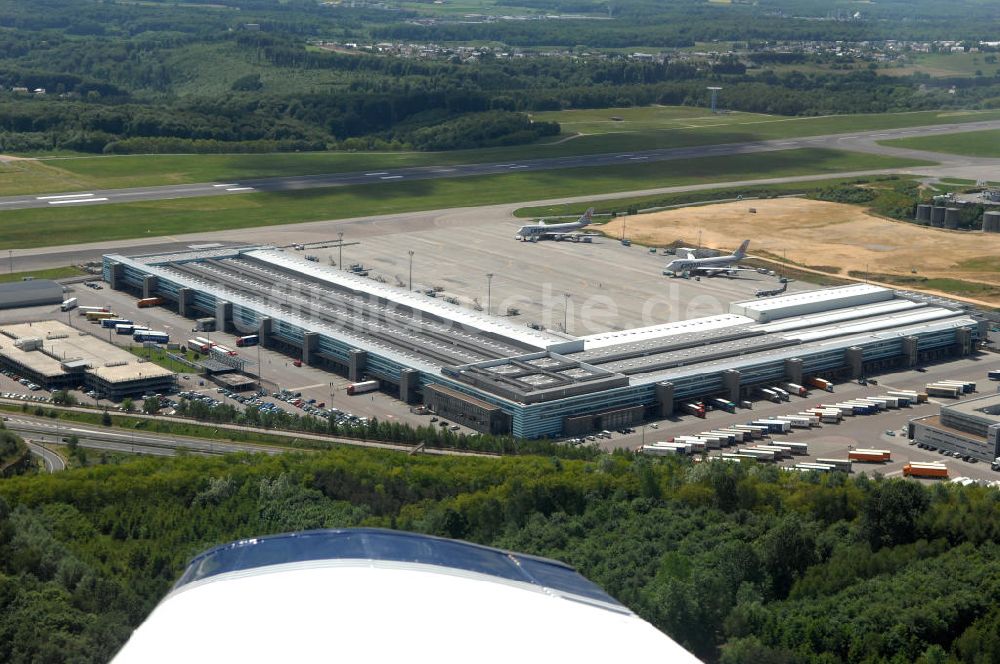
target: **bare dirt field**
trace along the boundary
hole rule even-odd
[[[858,206],[797,198],[748,201],[693,207],[628,217],[626,229],[629,237],[638,244],[660,246],[679,241],[690,247],[697,246],[700,232],[702,246],[734,250],[743,239],[751,239],[750,254],[781,259],[830,274],[859,276],[868,271],[876,281],[876,275],[890,275],[894,283],[911,288],[962,295],[992,305],[1000,304],[1000,234],[952,231],[921,226],[877,217]],[[620,237],[622,221],[620,217],[608,223],[601,230],[612,237]],[[920,278],[928,279],[924,284],[915,281]]]

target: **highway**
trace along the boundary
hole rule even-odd
[[[139,431],[110,429],[98,426],[58,421],[46,418],[37,418],[25,415],[10,415],[5,425],[10,429],[37,442],[64,444],[62,440],[74,435],[78,436],[80,447],[102,450],[164,456],[173,456],[180,450],[202,455],[213,455],[237,452],[261,452],[269,454],[277,454],[295,450],[291,448],[156,434]],[[59,456],[46,449],[46,466],[50,465],[48,455]],[[45,449],[35,444],[34,449]]]
[[[78,423],[12,412],[4,422],[5,426],[26,438],[44,443],[64,444],[64,439],[76,434],[81,447],[104,450],[163,456],[174,456],[178,450],[201,455],[214,455],[241,452],[275,454],[312,451],[310,449],[173,435]],[[245,435],[261,434],[286,437],[290,440],[315,441],[327,444],[381,449],[410,453],[417,451],[413,445],[367,440],[336,438],[315,434],[277,430],[266,430],[229,424],[203,424],[217,429],[237,431]],[[420,446],[419,453],[440,456],[465,456],[496,457],[495,453],[441,448],[424,448]],[[147,420],[190,422],[165,416],[151,416],[135,413],[131,417]],[[61,410],[92,413],[95,411],[79,407],[68,407]],[[4,403],[15,403],[5,399]]]
[[[636,164],[708,157],[719,157],[808,148],[822,148],[859,151],[890,155],[903,153],[918,158],[927,158],[953,167],[982,161],[984,166],[998,161],[944,155],[879,146],[876,142],[897,138],[1000,129],[1000,121],[983,121],[794,138],[629,152],[542,158],[501,163],[477,163],[448,166],[427,166],[374,171],[279,177],[234,181],[68,192],[0,197],[0,210],[66,207],[247,194],[258,192],[278,192],[392,182],[504,174],[517,172]]]
[[[30,440],[24,440],[31,454],[35,456],[40,457],[43,461],[47,472],[52,473],[65,470],[66,466],[62,457],[41,443]]]

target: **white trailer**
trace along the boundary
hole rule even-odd
[[[836,470],[846,472],[852,472],[852,460],[847,459],[818,458],[816,462],[833,466]]]
[[[811,418],[798,415],[782,415],[780,416],[775,416],[776,419],[788,421],[793,428],[811,428],[812,424]]]
[[[61,311],[70,311],[78,306],[78,298],[70,298],[63,301],[61,305]]]
[[[752,438],[760,438],[766,436],[769,431],[767,427],[751,425],[752,424],[737,424],[732,428],[750,432]]]
[[[774,461],[779,458],[779,454],[777,450],[768,450],[752,448],[740,448],[736,451],[741,455],[745,455],[753,457],[761,461]]]
[[[798,471],[807,472],[815,471],[816,472],[830,472],[836,469],[832,466],[827,464],[808,462],[794,464],[793,468]]]
[[[961,386],[951,385],[936,383],[926,384],[925,391],[929,396],[939,397],[956,398],[962,394],[962,390]]]

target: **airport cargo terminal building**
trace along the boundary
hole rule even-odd
[[[801,383],[809,377],[856,378],[888,368],[973,352],[987,326],[956,304],[864,284],[816,290],[731,304],[730,313],[580,337],[528,328],[507,318],[477,312],[338,269],[303,260],[274,247],[246,247],[126,257],[116,254],[104,256],[104,277],[112,287],[146,297],[159,296],[185,317],[214,316],[221,330],[260,335],[262,345],[299,356],[304,363],[344,374],[353,380],[377,378],[385,390],[410,403],[425,403],[447,418],[481,431],[529,438],[578,434],[633,425],[648,417],[667,417],[683,404],[713,396],[740,402],[758,388],[782,381]]]

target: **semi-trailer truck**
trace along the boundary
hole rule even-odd
[[[822,378],[818,377],[812,377],[807,380],[807,384],[813,387],[824,390],[828,392],[833,392],[833,386],[832,382]]]
[[[165,303],[164,298],[160,297],[150,297],[146,298],[143,298],[137,301],[137,308],[146,308],[161,305]]]
[[[994,381],[1000,381],[1000,370],[990,370],[987,374],[988,379]]]
[[[962,389],[960,386],[936,383],[926,384],[925,391],[928,396],[938,397],[957,398],[962,394]]]
[[[720,398],[715,398],[711,400],[713,406],[721,410],[731,413],[736,413],[736,404],[728,400]]]
[[[379,380],[367,380],[349,384],[346,390],[348,395],[356,395],[377,390],[379,386]]]
[[[138,330],[133,333],[133,340],[137,342],[144,342],[165,343],[169,343],[169,336],[167,333],[159,331],[143,330]]]
[[[105,318],[101,320],[101,327],[105,329],[114,329],[118,325],[124,325],[133,324],[133,320],[122,318]]]
[[[61,311],[70,311],[78,306],[78,298],[70,298],[63,301],[61,305]]]
[[[855,449],[848,452],[848,458],[853,461],[866,462],[873,462],[878,463],[891,461],[891,452],[887,450],[867,449]]]
[[[701,418],[705,418],[705,409],[704,404],[700,403],[687,403],[682,405],[682,410],[687,413],[695,416]]]
[[[852,472],[852,459],[817,458],[815,462],[833,466],[836,470],[849,473]]]
[[[239,347],[255,346],[259,344],[259,336],[255,334],[239,337],[236,341],[236,345]]]
[[[948,478],[948,469],[944,464],[937,462],[910,462],[903,466],[903,475],[907,477],[940,478]]]
[[[808,390],[803,386],[795,383],[787,382],[781,384],[781,387],[790,393],[802,397],[806,397],[808,394]]]

